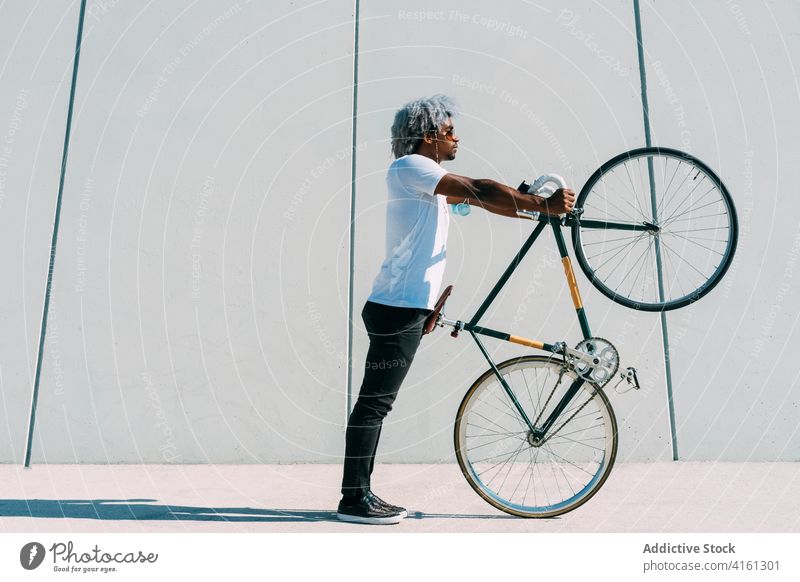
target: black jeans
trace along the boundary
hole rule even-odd
[[[424,322],[431,310],[388,306],[367,301],[361,313],[369,336],[370,343],[366,360],[364,377],[357,401],[349,418],[346,434],[346,444],[342,488],[342,494],[346,496],[361,496],[370,488],[370,479],[383,421],[391,409],[401,385],[408,371],[421,340]]]

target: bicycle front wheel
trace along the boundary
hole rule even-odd
[[[568,512],[580,506],[595,494],[607,479],[615,460],[618,443],[616,420],[609,401],[600,388],[587,382],[557,418],[543,440],[535,439],[493,371],[488,369],[471,387],[461,403],[456,418],[454,436],[457,460],[464,476],[472,488],[488,503],[509,514],[532,518],[550,517]],[[538,428],[548,417],[576,377],[575,371],[564,371],[561,361],[541,356],[525,356],[501,362],[498,369],[532,423]]]
[[[573,241],[577,259],[583,271],[596,288],[612,300],[625,306],[646,311],[665,311],[683,307],[706,295],[721,279],[732,262],[736,247],[738,232],[736,212],[727,189],[717,175],[704,163],[687,153],[667,148],[650,147],[636,149],[619,155],[606,163],[591,176],[576,200],[576,208],[581,209],[580,220],[573,225]]]

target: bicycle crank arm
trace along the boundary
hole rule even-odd
[[[563,345],[563,348],[560,352],[573,361],[580,361],[591,367],[598,365],[600,363],[599,359],[589,354],[581,352]]]

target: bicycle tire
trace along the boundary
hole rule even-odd
[[[580,192],[575,205],[580,214],[572,227],[573,244],[578,262],[588,279],[600,292],[621,305],[644,311],[668,311],[686,306],[705,296],[719,283],[733,260],[738,239],[738,223],[734,205],[726,186],[707,165],[690,154],[670,148],[646,147],[625,152],[604,163],[589,179]],[[627,225],[654,225],[658,230],[623,230]],[[613,222],[617,227],[597,226]]]
[[[537,446],[528,439],[529,432],[491,368],[478,378],[466,393],[457,412],[454,430],[455,452],[462,474],[475,492],[495,508],[512,515],[529,518],[551,517],[574,510],[590,499],[604,484],[614,464],[618,446],[617,425],[613,410],[605,393],[596,385],[586,382],[568,407],[560,414],[544,442]],[[563,362],[552,357],[524,356],[503,361],[497,368],[511,387],[532,422],[537,425],[536,417],[543,420],[576,376],[574,370],[564,372],[562,381]],[[474,452],[494,444],[492,449]],[[526,480],[524,492],[519,489]]]

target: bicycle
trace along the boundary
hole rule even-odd
[[[590,499],[603,486],[615,462],[618,446],[617,421],[604,387],[618,374],[620,357],[612,342],[592,335],[561,228],[571,227],[573,247],[582,271],[597,289],[618,304],[644,311],[667,311],[687,306],[709,293],[725,274],[733,258],[738,237],[736,210],[726,187],[708,166],[689,154],[669,148],[647,147],[624,152],[602,165],[582,187],[572,212],[562,217],[522,211],[517,214],[538,224],[469,322],[445,318],[443,308],[454,286],[447,286],[428,319],[423,333],[449,325],[455,338],[464,330],[472,336],[490,367],[471,385],[458,408],[454,429],[455,452],[461,470],[468,483],[486,502],[507,513],[523,517],[550,517],[572,511]],[[546,226],[552,227],[583,338],[573,349],[563,341],[551,342],[529,339],[477,325],[479,321]],[[524,355],[495,364],[478,335],[491,337],[550,353],[550,355]],[[523,192],[546,195],[566,186],[561,177],[547,174],[519,188]],[[633,389],[640,389],[636,368],[627,367],[618,377]]]

